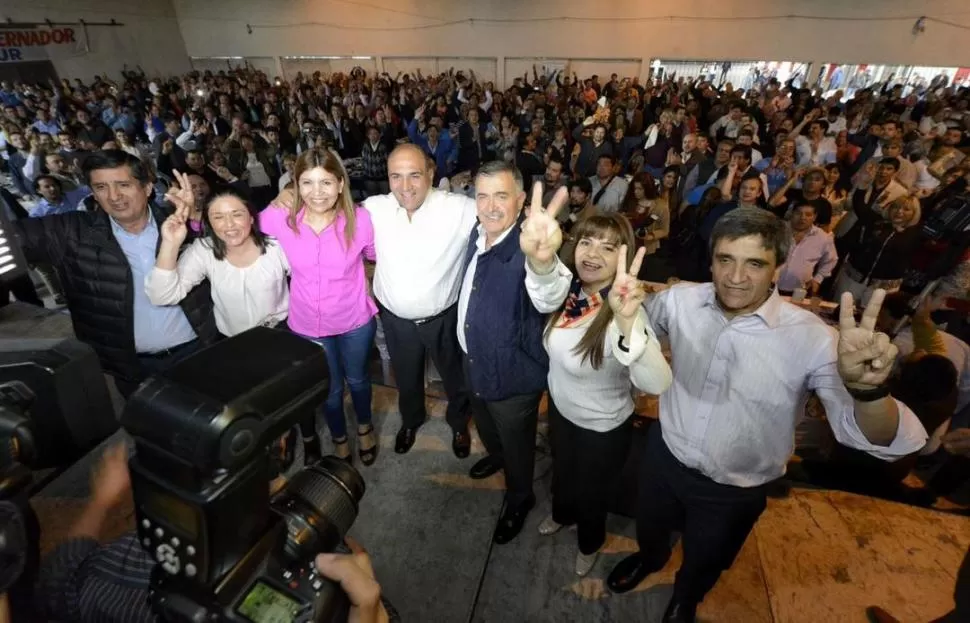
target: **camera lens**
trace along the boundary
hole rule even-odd
[[[272,503],[286,517],[288,534],[283,556],[289,561],[307,561],[320,552],[332,551],[342,541],[358,515],[358,504],[365,491],[365,485],[362,477],[352,466],[335,457],[325,457],[318,462],[303,469],[293,477],[285,490]]]

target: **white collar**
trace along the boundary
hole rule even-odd
[[[484,252],[486,243],[486,233],[482,224],[480,222],[477,226],[477,231],[478,235],[476,241],[476,245],[479,252]],[[495,247],[503,241],[517,224],[517,222],[502,232],[491,245],[490,249]]]

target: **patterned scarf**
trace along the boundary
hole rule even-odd
[[[556,323],[555,328],[568,328],[581,323],[583,319],[598,312],[604,301],[608,296],[611,286],[606,286],[598,292],[581,298],[582,284],[579,278],[574,277],[562,313]]]

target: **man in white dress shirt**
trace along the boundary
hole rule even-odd
[[[398,390],[402,426],[396,437],[395,451],[400,454],[408,452],[415,442],[416,432],[426,419],[425,398],[425,353],[429,354],[441,377],[448,399],[446,418],[453,431],[453,452],[460,458],[468,457],[471,439],[468,434],[469,402],[464,380],[461,351],[457,336],[457,302],[463,277],[463,261],[469,234],[477,221],[476,201],[472,198],[431,188],[435,166],[420,149],[411,143],[396,147],[388,159],[388,171],[391,194],[370,197],[363,202],[373,221],[377,260],[373,286]]]
[[[615,593],[634,589],[646,576],[662,568],[669,558],[671,531],[682,530],[684,557],[663,622],[693,622],[696,608],[724,570],[730,567],[766,504],[765,484],[782,476],[793,449],[795,424],[803,410],[810,391],[816,392],[824,406],[837,441],[888,462],[921,449],[928,436],[917,418],[908,408],[890,397],[885,383],[897,353],[888,336],[873,329],[885,292],[877,290],[857,327],[852,315],[852,295],[842,295],[840,329],[837,333],[810,312],[783,301],[773,286],[792,239],[783,221],[763,209],[739,208],[720,218],[711,236],[713,283],[678,286],[652,297],[645,306],[658,335],[668,335],[672,352],[673,386],[660,397],[660,423],[652,429],[641,472],[637,522],[639,552],[618,563],[606,582]]]

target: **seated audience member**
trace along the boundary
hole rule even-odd
[[[33,185],[35,193],[41,198],[29,215],[33,217],[40,217],[71,212],[83,209],[83,200],[91,194],[91,189],[86,186],[79,187],[69,191],[65,191],[61,180],[53,175],[43,174],[36,178]]]
[[[814,224],[816,217],[816,208],[813,202],[795,202],[795,207],[791,210],[789,220],[793,236],[793,243],[777,281],[777,288],[782,295],[790,296],[796,289],[804,289],[807,295],[811,297],[818,296],[823,282],[830,277],[838,261],[837,254],[832,236]]]
[[[768,200],[768,206],[775,214],[784,219],[788,217],[789,211],[797,205],[803,205],[808,202],[815,207],[815,225],[828,232],[831,222],[833,213],[832,204],[822,195],[826,182],[825,168],[817,167],[794,169],[784,185],[777,189]],[[800,189],[794,187],[799,180],[802,184]]]
[[[584,136],[584,132],[590,129],[589,127],[583,124],[577,125],[571,137],[576,141],[574,154],[578,154],[571,169],[578,176],[590,178],[598,174],[600,157],[606,155],[613,155],[613,144],[607,140],[607,127],[600,123],[595,123],[591,129],[591,137]]]
[[[709,240],[713,229],[717,221],[725,214],[739,208],[754,208],[763,209],[764,196],[763,187],[763,178],[755,172],[742,178],[738,190],[736,199],[731,199],[731,195],[725,195],[722,188],[722,196],[725,200],[710,210],[698,229],[698,235],[705,241]]]
[[[662,240],[666,239],[670,232],[671,215],[667,200],[660,196],[655,180],[649,173],[644,172],[636,174],[629,184],[620,211],[628,220],[634,232],[636,248],[646,248],[645,254],[649,256],[657,252]]]
[[[435,185],[444,177],[449,177],[453,171],[457,162],[458,144],[448,132],[442,132],[441,128],[435,123],[425,123],[424,116],[425,106],[421,105],[414,113],[414,118],[408,126],[408,135],[411,142],[420,147],[425,154],[435,163],[434,178]]]
[[[933,297],[927,298],[911,316],[910,320],[893,338],[893,344],[897,346],[900,358],[906,358],[917,350],[915,343],[917,337],[924,334],[930,336],[921,338],[922,344],[932,344],[934,349],[927,349],[924,345],[924,350],[940,350],[953,364],[958,377],[956,405],[951,415],[962,414],[970,405],[970,345],[951,334],[936,327],[930,314],[939,304],[939,299],[935,297],[936,290]],[[878,329],[889,333],[894,330],[899,321],[910,314],[909,306],[911,295],[903,291],[887,295],[879,318]],[[930,438],[921,454],[931,454],[939,449],[942,437],[949,431],[950,417],[936,430],[929,430]]]
[[[188,233],[188,218],[194,209],[196,200],[187,176],[176,173],[180,188],[167,196],[176,206],[175,213],[168,217],[161,227],[162,240],[153,270],[146,281],[145,287],[151,302],[156,305],[175,305],[206,278],[210,284],[216,323],[221,334],[230,337],[257,326],[277,326],[285,321],[289,304],[287,280],[291,269],[279,244],[261,232],[249,207],[238,197],[226,194],[213,198],[204,209],[205,236],[196,240],[179,256],[179,251]]]
[[[592,188],[592,202],[599,212],[608,214],[620,210],[628,186],[627,180],[617,174],[616,168],[617,162],[615,157],[610,154],[603,154],[598,157],[596,164],[596,175],[589,177]]]
[[[361,154],[363,165],[365,191],[366,195],[384,194],[388,192],[387,175],[387,164],[388,152],[386,144],[381,140],[380,130],[376,126],[370,125],[366,131],[367,140],[363,144]],[[284,166],[286,166],[286,160],[284,156]],[[283,183],[282,177],[279,184]],[[285,176],[289,178],[290,174]]]
[[[634,253],[633,228],[623,215],[594,216],[581,222],[574,231],[577,239],[574,257],[567,257],[568,267],[556,255],[561,239],[554,209],[549,212],[533,211],[523,227],[522,244],[527,259],[525,283],[531,298],[554,312],[547,323],[544,342],[549,355],[549,407],[553,452],[553,489],[552,512],[539,526],[540,534],[551,535],[565,525],[577,525],[578,551],[575,564],[576,575],[586,576],[591,570],[605,541],[607,508],[632,441],[633,388],[652,394],[662,394],[671,384],[671,372],[642,305],[645,295],[643,284],[636,279],[645,250]]]
[[[888,220],[871,211],[864,211],[859,214],[860,220],[846,236],[845,245],[846,259],[836,281],[836,294],[848,292],[865,304],[876,288],[890,292],[898,291],[901,286],[904,274],[909,267],[914,252],[921,243],[920,214],[920,203],[915,197],[906,196],[896,200],[888,207]]]

